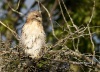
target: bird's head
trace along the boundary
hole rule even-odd
[[[27,22],[35,20],[39,22],[42,22],[42,18],[41,11],[32,11],[28,14],[27,18]]]

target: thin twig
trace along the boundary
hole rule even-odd
[[[55,34],[54,29],[53,23],[51,17],[51,16],[47,8],[41,3],[40,3],[42,6],[46,11],[49,17],[51,23],[52,29],[52,33],[54,37],[58,40],[58,39]]]
[[[69,31],[71,32],[71,30],[67,21],[64,15],[61,5],[60,0],[58,0],[59,5],[61,10],[62,15],[65,22]]]
[[[17,9],[12,8],[8,2],[8,5],[12,11],[17,13],[23,16],[24,14],[16,10],[18,9],[20,4],[20,0],[19,0],[18,4],[16,8]]]
[[[6,27],[6,23],[5,25],[1,20],[0,23],[0,24],[7,28],[10,32],[11,30],[11,32],[15,37],[17,40],[20,40],[20,38],[16,32],[7,26]]]
[[[95,7],[95,0],[94,0],[94,4],[92,10],[92,14],[88,23],[87,26],[89,33],[91,42],[93,47],[93,52],[94,50],[94,44],[92,39],[92,35],[90,31],[90,27],[89,26],[93,18]]]
[[[66,6],[65,5],[64,1],[62,0],[61,0],[63,4],[68,15],[73,25],[78,32],[78,27],[75,25],[73,20],[70,15]]]

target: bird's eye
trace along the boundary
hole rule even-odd
[[[39,17],[37,14],[36,17]]]

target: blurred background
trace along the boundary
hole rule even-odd
[[[32,0],[0,0],[0,21],[1,21],[15,31],[20,35],[21,35],[21,29],[23,25],[25,22],[27,13],[32,10],[39,10],[39,6],[37,2],[38,1]],[[66,19],[67,23],[65,22],[61,12],[60,6],[58,2],[58,0],[47,0],[49,1],[44,0],[40,0],[41,3],[47,8],[51,15],[52,20],[54,28],[55,35],[60,39],[63,38],[68,35],[68,29],[66,24],[70,25],[70,30],[71,28],[72,33],[74,33],[75,29],[72,24],[63,4],[62,1],[60,2],[64,15]],[[92,13],[93,4],[93,0],[81,0],[83,1],[78,0],[72,1],[74,0],[63,0],[73,20],[73,21],[77,27],[82,28],[82,27],[86,27],[88,23]],[[69,40],[67,43],[67,45],[68,47],[73,49],[73,48],[72,42],[74,41],[76,44],[78,39],[80,40],[79,44],[80,42],[79,46],[78,46],[81,52],[90,52],[94,49],[91,49],[92,47],[88,33],[88,30],[85,30],[82,36],[78,38],[70,39]],[[50,23],[51,23],[47,13],[43,7],[41,6],[40,5],[41,12],[42,10],[43,20],[43,24],[47,37],[47,43],[52,43],[52,44],[56,42],[57,41],[53,35],[52,34],[52,27]],[[99,17],[100,11],[100,5],[99,7],[100,1],[98,0],[96,0],[95,5],[95,9],[94,13],[93,18],[90,24],[90,29],[91,33],[97,33],[95,34],[100,35],[100,15]],[[14,41],[13,44],[15,44],[19,42],[15,40],[17,39],[12,35],[12,34],[7,28],[0,24],[0,28],[1,40],[4,41],[8,41],[6,40],[13,41]],[[16,9],[15,10],[22,13],[23,15],[20,14],[16,12],[12,11],[12,9]],[[85,34],[85,38],[84,36]]]
[[[19,42],[9,29],[7,28],[8,27],[10,28],[14,31],[20,36],[21,36],[21,29],[24,24],[25,24],[26,18],[27,15],[29,11],[34,10],[41,10],[42,12],[43,23],[44,29],[46,33],[47,37],[47,43],[48,45],[52,45],[57,46],[53,49],[58,50],[59,50],[63,48],[63,46],[67,46],[67,48],[77,51],[78,51],[81,53],[88,53],[93,54],[93,51],[97,51],[98,52],[97,55],[100,55],[99,53],[100,51],[100,0],[0,0],[0,35],[0,42],[4,42],[9,45],[6,46],[11,48],[17,45]],[[49,12],[50,16],[49,18],[48,13],[45,9],[46,8]],[[92,16],[93,13],[93,17],[90,23],[89,24],[90,19]],[[5,27],[5,26],[1,24],[1,22],[3,22],[7,27]],[[39,6],[38,1],[40,1],[40,5]],[[44,5],[45,7],[45,8],[43,7]],[[92,39],[93,43],[91,41]],[[51,21],[50,19],[51,17]],[[61,41],[62,40],[64,41]]]

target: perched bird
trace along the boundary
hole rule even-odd
[[[42,24],[42,17],[40,11],[33,11],[29,12],[29,13],[27,17],[26,22],[22,28],[21,42],[24,47],[23,46],[25,54],[32,58],[33,59],[37,59],[41,58],[41,57],[43,53],[43,48],[45,44],[46,37]]]

